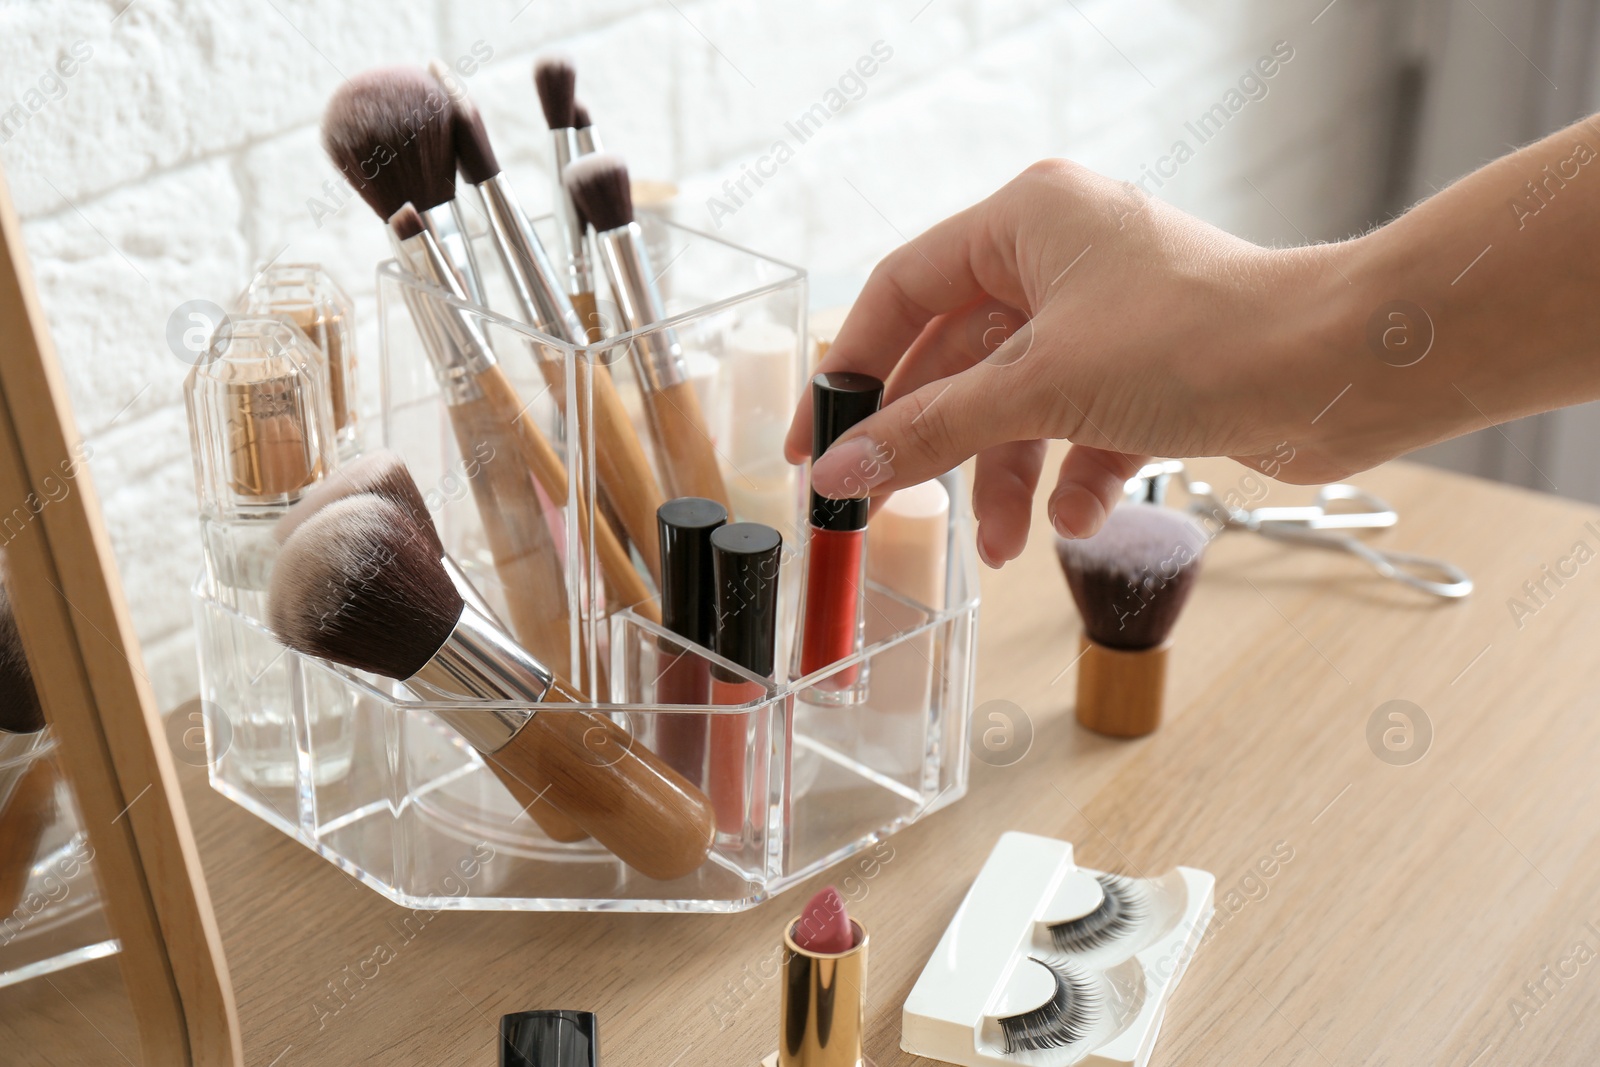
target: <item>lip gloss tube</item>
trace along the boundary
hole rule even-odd
[[[805,677],[859,653],[863,645],[866,549],[869,502],[866,498],[836,500],[822,497],[813,489],[810,494],[809,533],[805,551],[795,677]],[[822,373],[812,378],[814,461],[851,428],[880,409],[884,387],[882,380],[860,373]],[[838,670],[800,694],[807,704],[850,705],[866,700],[867,682],[865,663]]]
[[[715,618],[711,535],[728,521],[728,511],[718,502],[698,497],[681,497],[662,504],[656,512],[661,561],[662,626],[685,639],[680,643],[664,639],[658,643],[658,672],[655,684],[655,701],[667,705],[704,705],[710,702],[711,681],[708,661],[692,647],[711,648]],[[654,747],[658,755],[696,785],[705,781],[706,715],[666,713],[659,715]]]
[[[715,631],[712,648],[717,654],[760,678],[771,678],[775,668],[775,636],[782,539],[777,530],[759,523],[735,523],[715,529],[710,535],[715,591]],[[770,744],[766,725],[768,712],[752,723],[752,713],[711,715],[709,789],[719,834],[743,836],[751,813],[764,820]],[[711,666],[711,703],[724,706],[742,704],[761,699],[768,691],[761,683],[750,681],[718,665]],[[750,753],[757,754],[755,773],[750,774]]]

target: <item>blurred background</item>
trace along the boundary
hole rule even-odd
[[[187,300],[230,301],[265,262],[321,262],[359,302],[363,364],[375,367],[374,264],[386,254],[383,231],[322,154],[316,130],[324,102],[345,76],[375,65],[445,59],[484,111],[507,173],[530,210],[546,210],[552,180],[547,136],[529,75],[535,55],[559,48],[577,62],[580,95],[636,176],[674,184],[673,218],[809,269],[813,310],[846,305],[878,257],[941,218],[986,195],[1037,158],[1063,155],[1125,180],[1246,239],[1276,245],[1339,239],[1377,225],[1479,164],[1597,109],[1600,0],[764,0],[392,0],[208,2],[204,0],[8,0],[0,5],[0,151],[82,431],[92,439],[91,467],[162,706],[194,693],[194,658],[187,588],[199,566],[192,473],[181,388],[188,367],[167,344],[168,317]],[[1600,414],[1590,405],[1491,429],[1427,450],[1426,462],[1600,502]]]

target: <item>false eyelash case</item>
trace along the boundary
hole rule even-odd
[[[1071,843],[1010,831],[997,842],[904,1004],[901,1048],[916,1055],[972,1067],[1065,1067],[1143,1067],[1149,1060],[1168,1003],[1213,914],[1214,875],[1182,866],[1157,878],[1135,879],[1077,867]]]

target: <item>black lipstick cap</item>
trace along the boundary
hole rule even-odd
[[[712,532],[727,523],[728,513],[721,504],[704,498],[682,497],[666,502],[658,508],[657,516],[661,558],[662,624],[674,633],[704,647],[710,647],[715,623],[712,593],[713,578],[711,540]]]
[[[884,384],[880,379],[860,373],[837,372],[816,374],[812,380],[813,420],[813,460],[820,458],[835,441],[857,424],[878,411],[882,401]],[[810,522],[814,528],[839,531],[864,529],[868,522],[869,504],[867,498],[838,500],[821,497],[814,490],[810,497],[811,507]]]
[[[572,1010],[536,1010],[504,1015],[501,1019],[500,1028],[501,1046],[499,1067],[596,1067],[600,1064],[597,1019],[593,1012]]]
[[[777,530],[759,523],[734,523],[715,530],[710,537],[713,553],[716,629],[712,646],[715,652],[760,677],[772,677],[775,665],[775,636],[782,539]]]

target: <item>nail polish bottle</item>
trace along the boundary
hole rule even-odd
[[[862,470],[850,475],[860,481],[858,498],[829,500],[811,489],[794,678],[804,678],[860,653],[864,636],[866,532],[870,504],[865,495],[874,471]],[[880,408],[883,391],[882,380],[859,373],[822,373],[812,379],[813,420],[813,464],[841,436]],[[835,706],[861,703],[867,696],[867,665],[860,662],[823,677],[800,694],[806,703]]]

